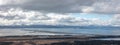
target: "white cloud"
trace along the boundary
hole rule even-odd
[[[86,18],[78,18],[73,16],[73,14],[68,13],[64,14],[52,13],[45,13],[37,11],[24,10],[20,8],[8,8],[10,9],[0,10],[0,21],[1,19],[0,25],[75,25],[79,26],[94,25],[100,25],[101,26],[112,25],[116,26],[115,25],[117,26],[120,25],[120,23],[118,22],[120,22],[119,18],[120,18],[119,14],[115,15],[112,19],[113,20],[111,20],[106,21],[105,19],[105,21],[98,18],[90,18],[92,19]],[[88,13],[83,13],[86,14]]]
[[[90,12],[94,11],[94,8],[92,7],[84,7],[81,9],[83,13],[92,13]]]
[[[120,12],[120,2],[119,4],[120,0],[97,0],[99,1],[95,2],[90,6],[83,6],[86,7],[82,9],[81,7],[82,12],[86,12],[89,13],[87,12],[96,13],[101,13],[105,14],[103,13],[110,14],[119,14]]]
[[[115,14],[111,20],[111,24],[114,26],[120,26],[120,14]]]
[[[19,8],[9,8],[11,9],[6,9],[6,11],[2,10],[0,12],[0,17],[1,23],[0,21],[1,25],[22,25],[23,24],[27,25],[34,24],[32,25],[37,24],[46,24],[44,25],[48,24],[51,25],[49,24],[54,25],[55,25],[59,23],[58,21],[61,20],[68,19],[72,17],[68,16],[68,14],[63,14],[49,13],[44,13],[36,11],[27,11],[26,9],[26,11]]]

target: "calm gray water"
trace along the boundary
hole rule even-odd
[[[120,29],[87,29],[73,28],[24,28],[24,30],[28,30],[39,31],[45,31],[58,32],[63,32],[70,33],[83,34],[89,34],[102,35],[120,35]]]
[[[102,38],[100,39],[92,39],[95,40],[120,40],[120,38]]]
[[[120,29],[87,29],[73,28],[18,28],[14,29],[0,29],[0,36],[9,35],[59,35],[59,33],[51,33],[54,32],[65,32],[60,34],[68,33],[71,34],[69,33],[73,34],[71,33],[78,34],[89,34],[102,35],[120,35]],[[45,32],[44,33],[44,31],[45,31]],[[47,33],[47,31],[48,31],[48,32]]]

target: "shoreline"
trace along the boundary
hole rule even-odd
[[[96,36],[90,37],[89,37],[81,35],[25,35],[23,36],[6,36],[0,37],[0,45],[29,45],[27,44],[34,45],[97,45],[102,44],[100,45],[107,44],[105,45],[115,44],[119,44],[120,45],[118,42],[120,42],[120,40],[94,40],[95,38],[98,39],[106,37],[104,36],[98,36],[94,37]],[[106,36],[109,37],[111,36]]]

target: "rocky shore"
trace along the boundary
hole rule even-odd
[[[43,36],[45,35],[37,36],[39,35],[33,36],[28,35],[26,36],[8,36],[0,37],[0,45],[120,45],[119,41],[120,42],[119,40],[93,40],[93,38],[96,38],[94,37],[90,37],[82,36],[78,36],[64,35],[56,35],[52,36],[48,35]],[[105,35],[104,37],[106,38]],[[110,37],[109,35],[108,37]]]

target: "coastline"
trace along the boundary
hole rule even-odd
[[[21,36],[4,36],[0,37],[0,45],[82,45],[80,44],[85,45],[100,45],[100,44],[102,45],[106,44],[107,45],[114,44],[119,45],[120,40],[95,40],[95,38],[98,39],[102,38],[106,37],[104,38],[108,38],[111,36],[105,36],[107,37],[103,36],[99,36],[95,37],[97,36],[89,37],[85,36],[81,35],[83,36],[79,35],[25,35]],[[115,38],[114,36],[113,38]]]

